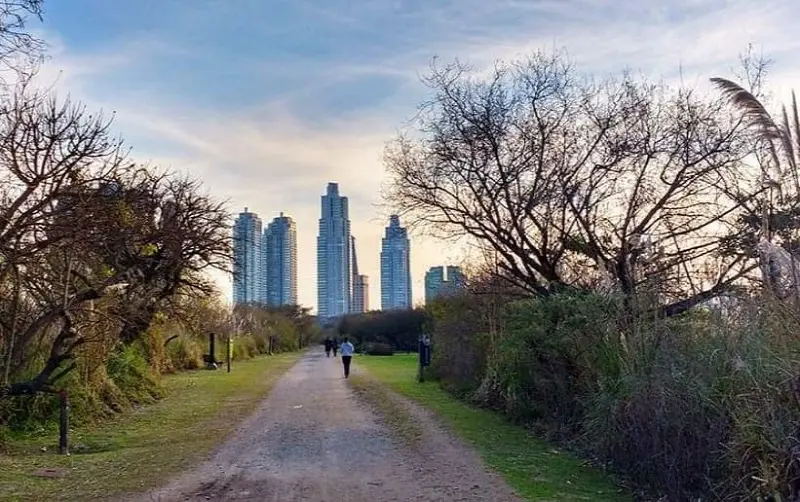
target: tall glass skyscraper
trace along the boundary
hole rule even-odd
[[[351,270],[351,241],[348,199],[339,195],[338,183],[328,183],[326,193],[321,198],[321,217],[319,221],[319,232],[317,240],[318,284],[318,319],[323,321],[341,316],[349,312],[351,304],[352,281]]]
[[[262,221],[256,214],[249,212],[246,207],[243,212],[239,214],[235,221],[233,229],[234,258],[233,263],[233,304],[258,302],[262,300],[263,295],[262,286]]]
[[[385,230],[385,235],[382,241],[382,250],[380,255],[381,275],[381,308],[385,310],[411,308],[412,304],[410,261],[410,245],[406,229],[400,225],[399,216],[391,215],[389,225]]]
[[[264,302],[271,306],[292,305],[297,304],[297,251],[296,228],[295,223],[292,218],[280,213],[280,216],[273,219],[264,232],[262,245],[264,270],[263,277],[265,297]]]

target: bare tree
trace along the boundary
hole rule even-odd
[[[3,383],[0,394],[32,393],[47,388],[74,368],[76,349],[87,340],[83,331],[93,302],[113,295],[121,298],[107,303],[120,328],[116,336],[128,344],[137,339],[148,329],[158,309],[173,295],[192,293],[208,294],[212,289],[202,273],[206,266],[227,267],[231,258],[227,214],[222,205],[203,193],[198,182],[134,165],[127,161],[119,141],[109,137],[109,121],[87,114],[82,106],[58,103],[54,98],[35,93],[20,92],[0,116],[0,290],[11,293],[0,298],[0,346],[3,350]],[[11,383],[11,377],[25,372],[37,371],[35,378]],[[43,350],[49,354],[43,367],[30,367]]]
[[[207,269],[212,268],[228,271],[232,260],[231,239],[229,233],[230,216],[223,204],[201,192],[202,186],[198,181],[182,177],[169,176],[163,179],[148,196],[153,198],[154,206],[159,209],[154,230],[146,236],[146,242],[137,252],[125,254],[117,253],[110,254],[107,258],[118,261],[122,267],[135,267],[139,274],[139,279],[125,291],[125,300],[117,313],[123,321],[121,340],[125,343],[131,343],[140,337],[151,324],[155,315],[169,300],[177,295],[192,295],[209,296],[217,290],[204,274]]]
[[[435,97],[423,105],[413,132],[399,136],[387,148],[385,161],[390,179],[386,197],[389,204],[419,224],[446,237],[466,235],[495,251],[502,276],[533,294],[547,294],[555,287],[589,288],[604,276],[620,292],[630,296],[646,283],[659,285],[664,315],[678,313],[727,289],[753,266],[740,256],[727,259],[713,284],[695,284],[694,271],[711,259],[722,260],[716,253],[722,239],[733,230],[744,203],[721,188],[739,176],[747,152],[740,122],[725,111],[722,101],[703,99],[690,90],[638,81],[629,75],[601,82],[581,77],[561,54],[547,55],[539,53],[524,61],[497,65],[489,77],[481,78],[459,63],[434,69],[425,81],[433,90]]]

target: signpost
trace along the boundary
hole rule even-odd
[[[431,365],[431,343],[430,336],[424,334],[419,337],[418,356],[419,354],[419,366],[418,381],[422,383],[424,381],[424,368]]]

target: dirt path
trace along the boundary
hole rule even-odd
[[[360,502],[401,501],[519,501],[498,476],[486,471],[474,453],[466,448],[433,423],[425,427],[430,437],[422,451],[412,451],[396,443],[372,411],[357,398],[342,377],[340,360],[312,352],[299,361],[279,382],[257,412],[240,427],[232,438],[217,451],[211,460],[173,481],[170,485],[133,499],[162,501],[223,500]],[[421,420],[431,420],[416,411]]]

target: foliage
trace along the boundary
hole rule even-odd
[[[766,299],[741,303],[725,315],[717,311],[694,310],[677,317],[666,318],[638,317],[629,335],[619,336],[618,323],[626,317],[621,299],[584,293],[569,293],[509,302],[497,314],[502,333],[496,338],[496,351],[483,350],[485,370],[468,374],[471,379],[482,376],[484,382],[466,397],[503,413],[606,463],[644,489],[678,500],[710,496],[727,500],[792,498],[798,494],[796,425],[800,422],[797,376],[800,372],[798,318],[790,308]],[[440,314],[433,335],[436,357],[443,361],[460,357],[461,345],[439,341],[453,338],[454,330],[468,346],[485,346],[485,325],[463,325],[456,331]],[[452,298],[438,309],[450,309],[449,319],[475,315],[477,300]],[[441,372],[437,374],[446,386],[463,389],[463,375]]]
[[[67,99],[59,99],[53,92],[36,88],[33,78],[45,46],[25,29],[29,17],[41,17],[43,1],[38,0],[0,1],[0,71],[11,70],[9,82],[0,77],[0,428],[32,429],[54,419],[54,391],[68,390],[76,422],[116,412],[160,397],[159,376],[165,373],[201,367],[210,334],[216,335],[218,359],[230,335],[234,340],[234,359],[246,359],[258,354],[294,350],[304,347],[317,334],[307,310],[297,307],[268,310],[257,306],[248,316],[248,325],[219,300],[219,295],[207,274],[210,268],[228,272],[231,262],[230,216],[224,204],[212,197],[198,180],[131,160],[121,140],[113,135],[111,120]],[[269,327],[254,322],[269,320]]]
[[[419,336],[423,333],[427,319],[427,312],[423,309],[408,309],[404,310],[373,311],[362,314],[352,314],[341,317],[336,331],[341,335],[346,335],[357,348],[363,348],[366,343],[375,342],[388,345],[395,350],[405,352],[417,352]]]
[[[394,354],[393,348],[390,344],[378,342],[366,342],[363,349],[363,353],[367,355],[380,356],[390,356]]]

